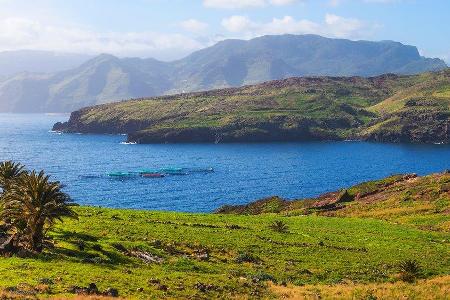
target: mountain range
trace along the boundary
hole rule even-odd
[[[443,60],[421,57],[416,47],[392,41],[373,42],[369,41],[353,41],[342,39],[332,39],[314,35],[280,35],[260,37],[250,40],[226,40],[204,49],[197,51],[182,59],[170,62],[164,62],[149,58],[120,58],[107,54],[103,54],[86,61],[79,66],[51,72],[51,65],[39,73],[24,73],[0,79],[0,112],[70,112],[86,106],[114,102],[125,99],[173,94],[230,87],[235,87],[296,76],[361,76],[366,77],[389,73],[402,74],[416,74],[421,72],[442,70],[447,67]],[[4,65],[0,54],[0,67]],[[30,67],[32,72],[37,70]]]

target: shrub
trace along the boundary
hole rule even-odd
[[[415,260],[404,260],[406,261],[402,261],[399,265],[400,273],[400,277],[403,281],[408,282],[414,282],[420,275],[421,271],[421,267],[419,263]]]
[[[78,250],[83,251],[85,250],[86,245],[85,241],[84,241],[80,239],[80,240],[75,241],[74,244],[77,246]]]
[[[287,224],[282,221],[275,221],[268,227],[274,231],[281,233],[284,233],[288,232],[289,228]]]
[[[263,272],[259,272],[252,277],[252,281],[254,282],[267,281],[271,281],[275,283],[277,282],[276,278],[273,276],[269,274]]]
[[[102,246],[98,244],[93,244],[92,247],[93,250],[98,251],[102,251]]]
[[[235,260],[238,263],[245,263],[243,262],[252,263],[259,263],[260,261],[261,260],[257,257],[252,255],[252,254],[245,252],[243,252],[239,254]]]

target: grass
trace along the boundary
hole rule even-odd
[[[51,234],[56,246],[38,257],[25,259],[16,257],[0,259],[1,276],[0,288],[14,287],[25,283],[44,290],[37,295],[46,296],[70,296],[68,289],[72,286],[86,286],[93,282],[102,290],[113,287],[119,290],[120,296],[135,298],[186,298],[193,295],[198,298],[231,297],[275,297],[277,293],[269,288],[268,281],[296,285],[331,285],[349,282],[356,284],[397,282],[400,270],[397,265],[406,260],[417,260],[420,264],[423,279],[443,275],[449,275],[450,267],[449,237],[447,233],[421,230],[410,226],[394,224],[385,221],[369,219],[310,216],[281,217],[275,213],[257,216],[196,214],[105,209],[89,207],[80,207],[76,209],[80,216],[80,220],[69,220],[55,228]],[[163,260],[158,263],[148,263],[126,254],[123,249],[138,250]],[[277,221],[281,221],[289,228],[288,232],[277,232],[270,228]]]
[[[258,141],[276,141],[365,139],[369,140],[395,142],[403,141],[416,142],[449,142],[448,125],[450,118],[450,70],[411,76],[386,75],[372,78],[345,77],[292,78],[233,89],[226,89],[153,98],[132,100],[82,109],[74,115],[69,123],[58,128],[69,132],[128,133],[130,141],[142,143],[186,142],[192,141],[216,142],[215,136],[222,136],[221,142]]]
[[[42,297],[72,297],[71,286],[87,287],[94,282],[101,292],[111,288],[117,289],[122,297],[139,299],[182,298],[194,297],[199,299],[222,298],[273,298],[284,297],[361,298],[374,297],[397,298],[425,295],[438,299],[448,291],[450,283],[444,281],[450,274],[450,228],[449,209],[450,173],[445,172],[422,177],[398,175],[353,186],[344,191],[331,193],[315,199],[288,201],[275,197],[266,199],[241,207],[226,207],[222,211],[235,214],[197,214],[111,209],[91,207],[76,207],[80,220],[69,220],[55,227],[49,234],[56,247],[47,249],[43,254],[32,258],[13,257],[0,259],[1,270],[0,289],[18,298],[27,295]]]
[[[312,199],[301,199],[293,201],[286,201],[277,197],[267,198],[246,205],[236,206],[225,206],[217,211],[223,213],[257,215],[271,212],[287,216],[304,215],[316,215],[338,217],[371,218],[390,221],[394,223],[412,226],[419,229],[445,232],[450,233],[450,172],[444,172],[421,177],[413,174],[405,175],[394,175],[383,179],[366,182],[350,187],[344,191],[331,193]]]

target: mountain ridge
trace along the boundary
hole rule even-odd
[[[170,62],[164,62],[149,58],[119,58],[109,54],[102,54],[75,68],[39,77],[33,74],[24,74],[11,78],[0,80],[0,112],[69,112],[85,106],[119,101],[124,99],[146,97],[232,87],[236,87],[273,80],[302,76],[374,76],[387,73],[412,74],[443,69],[447,66],[442,60],[421,57],[416,47],[390,41],[376,42],[326,38],[314,35],[280,35],[278,36],[264,36],[250,40],[226,40],[204,49],[195,52],[182,59]]]

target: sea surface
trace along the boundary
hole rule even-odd
[[[210,212],[225,204],[242,204],[268,196],[277,195],[289,199],[309,197],[336,190],[361,182],[400,173],[411,173],[426,174],[450,169],[450,145],[423,145],[387,144],[360,142],[318,142],[296,143],[244,144],[185,144],[131,145],[123,144],[127,137],[118,135],[98,135],[58,134],[50,131],[53,124],[58,121],[66,121],[70,115],[12,114],[0,114],[0,160],[13,160],[21,162],[31,169],[45,170],[53,180],[61,181],[65,186],[64,190],[79,204],[105,207],[196,212]],[[112,172],[128,172],[143,169],[171,168],[198,170],[213,168],[215,172],[190,172],[186,175],[168,176],[161,178],[143,178],[136,176],[123,179],[112,178],[106,175]]]

